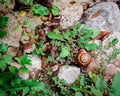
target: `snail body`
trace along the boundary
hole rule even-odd
[[[91,56],[83,49],[82,48],[78,54],[77,59],[79,64],[83,66],[87,66],[91,61]]]

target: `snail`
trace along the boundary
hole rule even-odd
[[[91,56],[83,49],[82,48],[78,54],[77,59],[79,64],[83,66],[87,66],[91,61]]]

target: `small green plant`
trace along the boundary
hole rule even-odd
[[[8,67],[6,66],[12,62],[12,55],[10,54],[6,54],[8,50],[8,44],[4,43],[0,43],[0,70],[1,68],[2,72],[6,70],[5,69]]]
[[[118,43],[118,39],[117,38],[113,38],[115,39],[112,39],[112,41],[108,42],[108,48],[110,48],[114,46]]]
[[[97,50],[98,48],[97,44],[95,43],[89,43],[89,41],[97,36],[98,36],[99,32],[98,30],[94,29],[90,29],[86,26],[80,25],[82,24],[78,24],[74,26],[73,30],[71,30],[67,29],[66,32],[61,32],[58,30],[56,29],[52,31],[54,32],[48,32],[47,34],[48,38],[52,39],[51,40],[51,44],[54,46],[56,46],[60,48],[60,58],[64,58],[68,56],[69,56],[70,52],[71,51],[72,51],[73,46],[70,45],[74,45],[74,47],[78,47],[78,45],[80,49],[83,48],[87,50],[88,51]]]
[[[52,77],[52,79],[55,85],[59,88],[60,88],[60,93],[58,93],[64,96],[68,96],[70,95],[70,90],[69,89],[66,85],[67,85],[66,81],[64,79],[60,79],[56,76]],[[69,94],[69,95],[68,95],[68,94]]]
[[[45,15],[49,15],[49,14],[51,11],[53,15],[56,16],[59,14],[59,8],[54,4],[51,5],[53,6],[49,9],[46,7],[40,4],[34,4],[32,8],[32,11],[34,15],[40,16]]]
[[[0,4],[4,4],[9,5],[10,4],[10,0],[0,0]]]
[[[111,61],[115,59],[120,53],[120,48],[115,48],[117,49],[114,49],[112,53],[109,57],[109,61]]]
[[[22,3],[26,5],[31,5],[32,6],[33,5],[33,1],[35,0],[21,0]]]
[[[42,51],[47,47],[41,42],[37,42],[36,47],[35,45],[35,50],[33,52],[34,55],[40,56],[44,56],[46,54]]]
[[[57,63],[57,62],[54,57],[50,56],[49,55],[46,59],[46,62],[49,63],[50,62]]]
[[[112,85],[110,90],[110,94],[108,95],[113,96],[119,96],[120,94],[120,81],[119,83],[120,77],[120,72],[117,72],[114,77],[113,82],[112,80]]]
[[[4,29],[7,27],[8,17],[3,16],[1,17],[0,18],[0,38],[1,38],[7,35],[7,31]]]
[[[60,49],[60,58],[64,58],[70,55],[70,46],[68,45],[64,45],[66,46],[61,46]]]
[[[31,67],[32,64],[30,59],[27,58],[29,57],[25,54],[22,54],[24,55],[20,58],[15,58],[16,60],[21,66],[19,70],[24,73],[28,73],[29,71],[29,70],[26,66],[26,65],[30,65]]]
[[[49,15],[49,11],[47,7],[43,6],[40,4],[34,4],[32,8],[32,13],[33,11],[34,15],[40,16],[43,15]]]
[[[85,76],[81,76],[80,80],[79,80],[77,84],[77,82],[72,85],[71,84],[71,89],[75,91],[75,96],[104,96],[104,92],[107,88],[107,84],[103,78],[101,77],[103,76],[97,75],[95,82],[92,83],[92,85],[88,84],[87,83],[87,78]]]
[[[54,16],[57,16],[59,14],[59,10],[57,6],[54,4],[52,4],[52,6],[51,11]]]
[[[14,96],[12,95],[17,96],[19,94],[22,96],[30,95],[35,96],[48,96],[49,94],[49,90],[44,82],[39,82],[36,80],[31,79],[29,80],[22,80],[19,78],[15,76],[17,75],[10,73],[0,73],[0,78],[1,76],[0,81],[1,81],[0,84],[0,95],[3,96]]]

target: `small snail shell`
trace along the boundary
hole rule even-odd
[[[84,66],[88,65],[91,61],[91,56],[83,49],[82,48],[78,54],[77,59],[79,64],[83,66]]]

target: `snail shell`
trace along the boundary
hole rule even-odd
[[[83,49],[81,49],[77,57],[78,63],[83,66],[84,66],[88,65],[91,61],[91,56]]]

